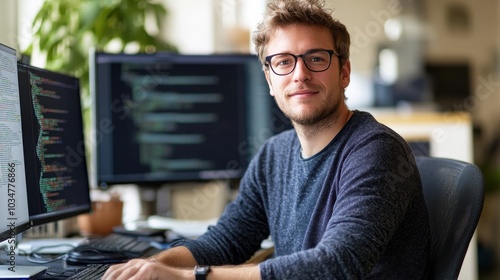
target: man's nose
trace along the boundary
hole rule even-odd
[[[311,72],[307,67],[303,59],[303,57],[298,57],[297,60],[296,66],[293,72],[295,82],[296,81],[300,81],[309,80],[310,78]]]

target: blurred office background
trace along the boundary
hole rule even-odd
[[[442,112],[463,111],[471,115],[473,131],[473,161],[483,169],[486,177],[487,196],[484,211],[478,230],[478,268],[482,279],[494,279],[500,263],[500,220],[497,216],[500,211],[500,198],[498,194],[500,173],[500,82],[500,0],[420,0],[327,0],[326,5],[332,8],[336,17],[346,25],[351,34],[352,45],[351,49],[352,77],[347,93],[349,105],[354,109],[389,109],[407,113],[418,111],[433,111]],[[233,52],[254,53],[250,38],[265,9],[266,0],[157,0],[169,11],[159,30],[152,30],[159,37],[175,45],[180,53],[191,54],[204,54]],[[3,0],[0,12],[0,42],[16,48],[20,53],[32,40],[32,21],[43,0]],[[30,61],[35,64],[43,62],[34,54]]]

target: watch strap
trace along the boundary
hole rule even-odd
[[[195,280],[206,280],[207,275],[210,271],[210,266],[206,265],[198,265],[194,267],[194,270]]]

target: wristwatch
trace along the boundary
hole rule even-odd
[[[206,277],[207,275],[210,271],[210,266],[206,265],[198,265],[194,267],[194,270],[195,280],[206,280]]]

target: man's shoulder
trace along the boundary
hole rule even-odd
[[[396,132],[392,129],[377,120],[371,113],[364,111],[357,111],[357,109],[354,113],[353,123],[350,126],[350,130],[354,133],[364,135],[365,137],[368,135],[377,135],[379,138],[382,134],[398,140],[402,140],[402,137]]]

